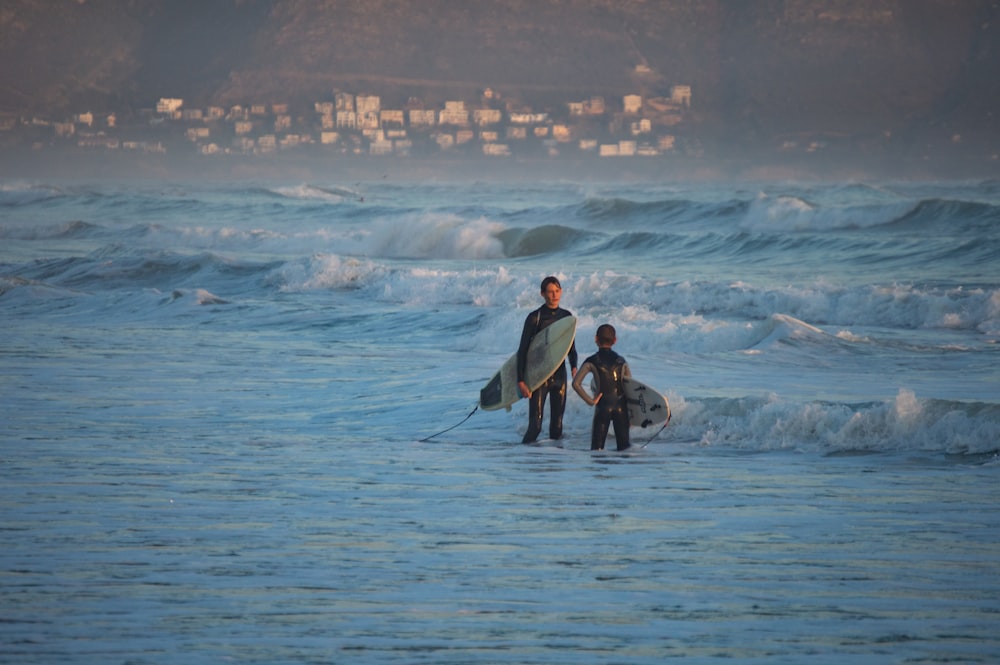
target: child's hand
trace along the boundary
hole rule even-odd
[[[603,395],[603,393],[598,393],[594,398],[594,405],[595,405],[599,402]]]

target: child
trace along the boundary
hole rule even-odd
[[[610,423],[614,425],[617,447],[619,451],[627,449],[630,445],[628,409],[624,393],[623,377],[631,376],[629,367],[625,360],[610,348],[617,342],[615,328],[609,324],[603,324],[597,330],[595,337],[599,352],[586,359],[575,376],[572,384],[575,391],[590,405],[595,407],[593,419],[591,450],[603,450]],[[584,377],[591,372],[595,375],[595,396],[589,396],[582,384]]]

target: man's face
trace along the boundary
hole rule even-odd
[[[549,283],[541,293],[545,301],[546,306],[553,309],[558,307],[560,302],[562,289],[558,285]]]

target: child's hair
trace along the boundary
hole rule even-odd
[[[546,276],[541,283],[540,290],[543,294],[545,292],[548,285],[553,284],[562,289],[560,282],[558,278],[554,276]]]
[[[598,327],[596,334],[597,341],[599,345],[610,346],[616,342],[616,330],[611,324],[603,324]]]

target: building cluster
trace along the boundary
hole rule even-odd
[[[141,112],[141,121],[124,126],[113,113],[98,118],[90,111],[51,125],[54,139],[80,147],[164,153],[181,138],[202,155],[258,155],[310,145],[344,154],[365,155],[408,155],[462,151],[496,157],[525,154],[555,156],[576,152],[604,157],[657,156],[676,150],[676,127],[684,122],[691,105],[691,86],[673,85],[669,96],[646,98],[638,94],[626,95],[612,105],[600,96],[568,103],[553,112],[538,112],[521,104],[506,101],[496,92],[487,88],[475,103],[460,100],[446,101],[441,108],[429,108],[413,97],[403,107],[387,107],[378,95],[337,92],[328,100],[314,102],[311,107],[293,114],[287,103],[258,103],[224,107],[190,108],[180,98],[161,98],[154,108]],[[39,126],[50,124],[38,118],[23,122]]]

